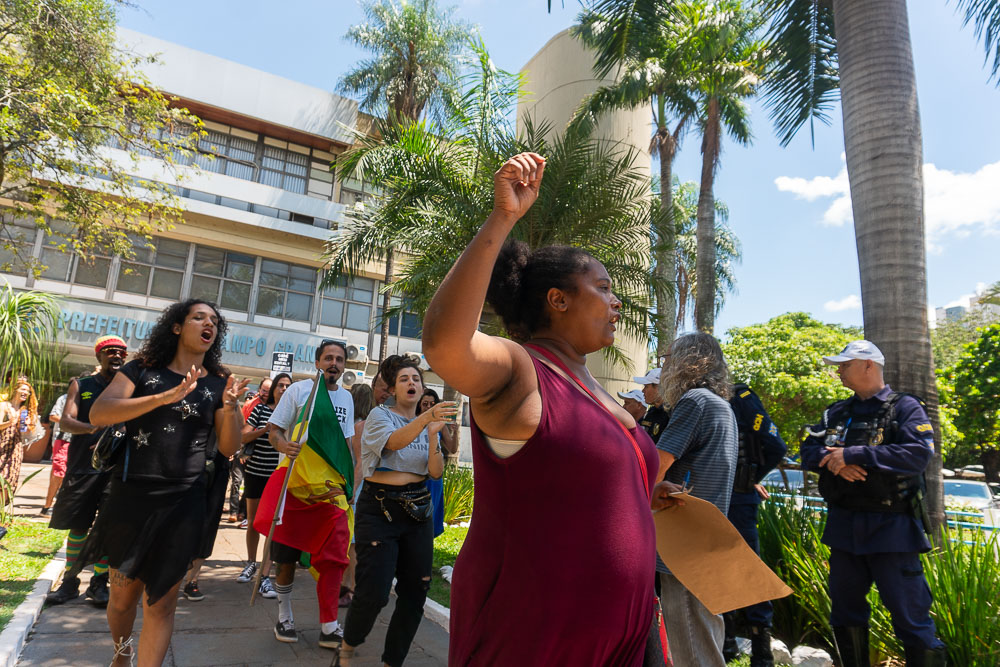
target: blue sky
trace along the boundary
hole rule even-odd
[[[860,292],[855,244],[846,189],[840,108],[833,110],[831,126],[817,125],[814,148],[806,127],[787,149],[779,147],[764,109],[753,106],[754,145],[746,149],[726,142],[715,194],[729,205],[731,225],[743,243],[744,262],[737,268],[738,294],[730,296],[717,322],[716,332],[763,321],[787,311],[804,310],[825,321],[861,325]],[[928,233],[928,288],[930,306],[946,306],[967,299],[979,285],[1000,281],[1000,143],[997,127],[1000,91],[988,81],[980,45],[945,0],[924,0],[908,4],[922,118],[925,171],[925,215]],[[341,39],[349,26],[364,20],[356,0],[290,0],[280,3],[251,0],[140,0],[141,8],[120,11],[122,26],[328,90],[335,90],[338,80],[363,55]],[[478,26],[498,67],[516,71],[556,33],[574,23],[580,5],[574,0],[554,0],[551,14],[546,12],[546,0],[455,0],[456,16]],[[699,138],[691,133],[683,145],[674,170],[683,180],[697,180],[700,167]]]

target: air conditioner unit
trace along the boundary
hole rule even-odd
[[[345,388],[349,388],[356,384],[364,383],[365,377],[363,373],[359,371],[347,370],[342,374],[341,383]]]
[[[351,363],[366,364],[368,361],[367,348],[363,345],[355,345],[351,344],[347,346],[347,362]]]
[[[425,357],[422,353],[412,351],[410,352],[406,352],[403,356],[417,364],[421,370],[429,370],[430,368]]]

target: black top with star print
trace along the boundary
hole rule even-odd
[[[207,376],[199,379],[195,389],[179,402],[157,408],[126,423],[126,444],[128,448],[127,479],[170,482],[193,482],[203,473],[206,462],[206,449],[214,424],[215,411],[221,408],[226,379],[218,376]],[[144,368],[137,359],[124,364],[120,370],[135,386],[133,397],[157,394],[179,385],[185,377],[166,368]]]

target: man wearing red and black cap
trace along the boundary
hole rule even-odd
[[[99,366],[98,373],[71,382],[67,394],[66,405],[59,422],[59,429],[73,435],[69,448],[66,474],[52,513],[50,527],[69,531],[66,550],[67,556],[63,580],[59,588],[48,595],[46,601],[50,604],[61,604],[78,597],[80,580],[77,576],[76,562],[106,490],[110,473],[96,471],[91,464],[92,451],[103,430],[89,424],[89,413],[94,401],[109,384],[125,360],[127,353],[126,343],[118,336],[103,336],[96,341],[94,350]],[[108,604],[108,565],[103,561],[94,565],[94,573],[86,592],[86,597],[97,606],[102,607]]]

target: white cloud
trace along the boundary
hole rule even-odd
[[[938,168],[929,162],[924,166],[925,216],[927,242],[929,246],[936,247],[949,236],[965,236],[975,233],[991,234],[1000,232],[1000,167],[1000,161],[984,166],[972,173],[956,172]],[[827,225],[840,226],[853,222],[848,177],[845,165],[835,177],[819,176],[810,179],[782,176],[775,179],[775,184],[779,191],[793,193],[797,198],[810,201],[833,198],[825,211],[821,223]]]
[[[949,308],[953,307],[960,306],[967,308],[971,307],[970,306],[970,300],[976,296],[975,292],[961,296],[957,299],[953,301],[946,304],[943,308]]]
[[[827,301],[824,305],[824,309],[831,312],[837,312],[849,310],[855,310],[861,308],[862,303],[860,297],[854,293],[839,300],[835,300]]]

